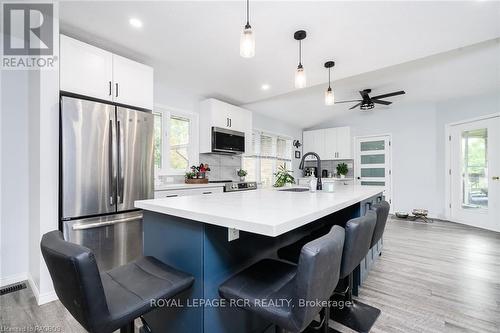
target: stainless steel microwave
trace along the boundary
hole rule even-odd
[[[241,132],[218,127],[212,127],[212,152],[216,153],[220,153],[241,154],[245,152],[245,133]]]

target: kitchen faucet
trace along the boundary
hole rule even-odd
[[[322,190],[321,173],[321,160],[318,154],[314,152],[308,152],[304,154],[303,154],[299,167],[300,171],[304,169],[304,165],[305,159],[306,157],[311,155],[316,157],[317,175],[318,180],[317,181],[317,190]]]

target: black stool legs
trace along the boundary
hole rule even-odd
[[[345,294],[344,300],[350,302],[351,306],[345,306],[343,309],[333,312],[331,318],[337,322],[351,329],[361,333],[369,332],[376,321],[381,312],[379,309],[355,300],[353,300],[352,294],[353,278],[353,274],[351,273],[348,278],[349,282],[349,286]]]

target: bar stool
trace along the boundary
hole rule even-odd
[[[376,321],[381,312],[379,309],[352,299],[353,269],[358,266],[361,261],[368,253],[371,248],[376,245],[382,237],[385,227],[390,207],[386,200],[372,206],[372,209],[366,214],[375,215],[375,224],[370,237],[370,232],[365,231],[362,238],[355,242],[348,228],[349,222],[346,226],[346,242],[345,242],[343,259],[341,271],[341,278],[347,274],[349,276],[348,281],[348,288],[344,291],[339,293],[345,296],[345,300],[352,302],[352,306],[343,308],[342,310],[336,311],[331,319],[344,325],[358,332],[369,332],[371,328]],[[353,254],[350,244],[368,244],[368,247],[364,247],[359,250],[357,254]],[[344,256],[353,258],[351,264],[344,265]]]
[[[278,260],[268,259],[262,260],[230,278],[219,287],[219,295],[225,299],[241,305],[244,309],[254,312],[276,325],[276,332],[281,332],[285,330],[293,332],[301,332],[309,326],[315,317],[323,310],[321,332],[328,332],[329,306],[323,307],[315,301],[328,302],[338,281],[345,235],[343,227],[333,226],[329,233],[304,245],[300,253],[297,265]],[[277,300],[287,299],[292,301],[281,307],[266,307],[255,301],[260,299]]]
[[[118,329],[122,332],[134,333],[134,320],[153,309],[152,300],[168,299],[190,288],[194,281],[193,277],[164,264],[153,257],[144,257],[130,263],[102,273],[99,272],[94,255],[89,249],[79,245],[65,241],[60,231],[53,231],[43,235],[41,242],[41,251],[46,263],[53,282],[56,293],[60,301],[78,322],[88,331],[94,333],[110,333]]]

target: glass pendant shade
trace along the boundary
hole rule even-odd
[[[255,53],[255,36],[253,32],[251,26],[247,25],[242,32],[240,42],[240,55],[245,58],[249,58],[254,57]]]
[[[305,88],[306,86],[306,74],[304,69],[302,65],[299,65],[295,73],[295,88],[299,89],[301,88]]]
[[[331,87],[328,87],[327,91],[325,93],[325,105],[329,106],[334,105],[335,102],[333,90],[332,91]]]

